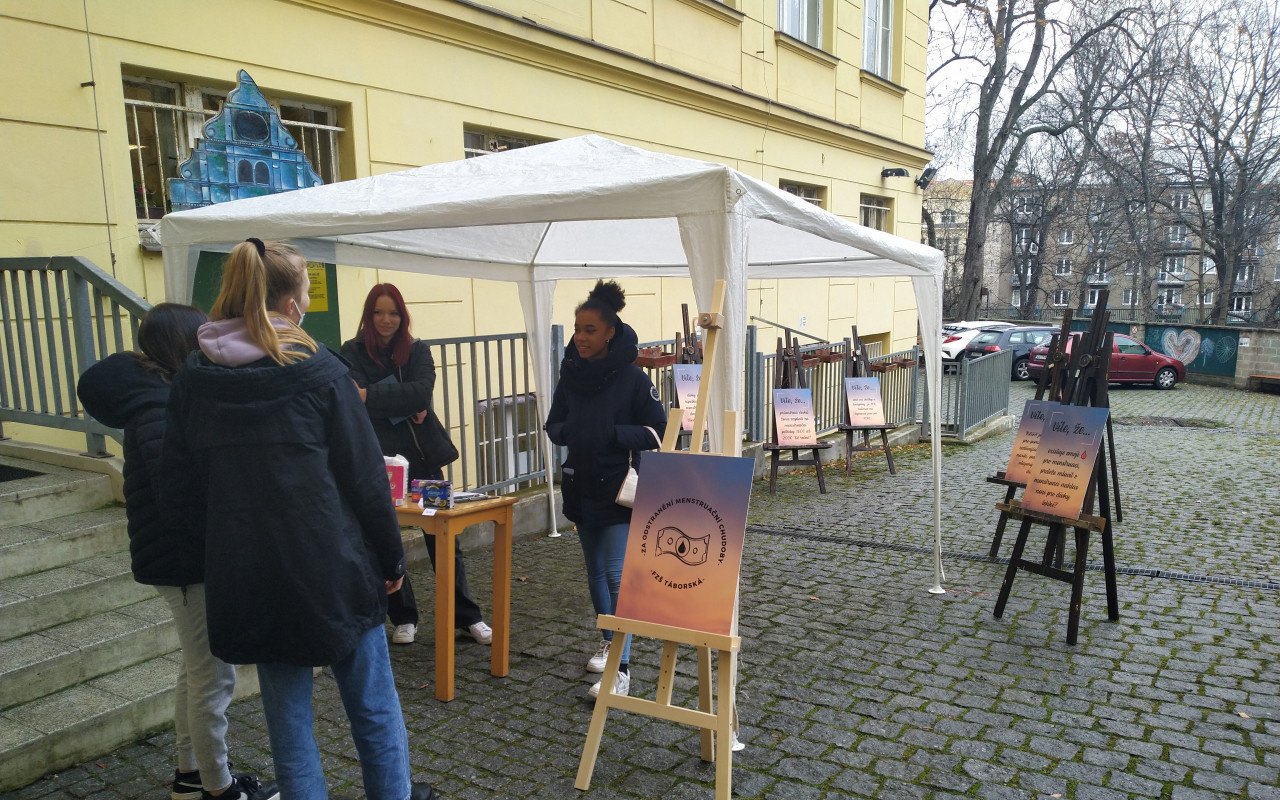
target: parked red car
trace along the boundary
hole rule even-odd
[[[1115,334],[1109,376],[1109,383],[1151,384],[1160,389],[1170,389],[1186,379],[1186,367],[1181,361],[1154,351],[1146,345],[1126,335]],[[1031,378],[1038,381],[1044,370],[1048,349],[1046,345],[1036,347],[1031,350],[1028,370]],[[1072,332],[1066,346],[1066,351],[1070,354],[1072,345],[1080,336],[1080,332]]]

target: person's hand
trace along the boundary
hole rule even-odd
[[[423,423],[427,416],[428,411],[424,409],[423,411],[418,412],[410,417],[413,423],[419,425]]]
[[[390,595],[400,590],[405,576],[402,576],[394,581],[384,581],[386,590],[386,594]]]
[[[361,386],[353,380],[353,383],[355,383],[357,390],[362,402],[367,402],[367,389]]]

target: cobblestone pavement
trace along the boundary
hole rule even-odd
[[[1116,531],[1121,619],[1107,622],[1101,573],[1089,573],[1078,645],[1064,643],[1069,586],[1020,572],[1003,620],[991,615],[1004,567],[985,558],[1001,490],[981,480],[1006,462],[1013,435],[944,450],[946,595],[931,596],[929,466],[926,446],[900,450],[896,477],[873,455],[856,460],[853,478],[829,472],[829,494],[818,495],[812,472],[785,476],[775,497],[757,482],[742,577],[740,716],[746,749],[734,759],[734,794],[754,798],[1139,798],[1280,800],[1280,446],[1280,398],[1187,384],[1169,392],[1117,388],[1111,397],[1116,418],[1170,417],[1211,421],[1223,427],[1117,424],[1115,430],[1125,519]],[[432,634],[427,623],[416,644],[392,652],[417,772],[446,798],[711,798],[714,767],[699,760],[696,733],[679,725],[613,712],[588,795],[572,789],[591,708],[583,665],[597,641],[575,536],[517,541],[514,570],[511,675],[501,680],[488,675],[488,648],[459,639],[457,700],[445,705],[433,700]],[[57,797],[164,799],[173,735],[165,732],[3,796],[3,800]],[[359,771],[334,684],[325,674],[316,681],[317,734],[334,797],[360,797]],[[262,715],[256,699],[233,705],[230,738],[237,766],[272,773]],[[640,639],[633,647],[633,693],[652,693],[659,651],[656,643]],[[477,597],[490,596],[484,552],[468,556]],[[693,695],[691,652],[686,652],[675,691],[689,703]],[[422,597],[430,597],[431,572],[425,561],[413,570]],[[1032,394],[1024,383],[1013,388],[1015,409]]]

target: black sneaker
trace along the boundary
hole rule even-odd
[[[180,771],[175,771],[174,778],[171,789],[171,800],[201,800],[203,792],[199,771],[185,773]]]
[[[434,791],[431,785],[424,783],[412,783],[411,790],[410,800],[438,800],[438,796]]]
[[[232,782],[221,794],[216,796],[204,790],[202,794],[202,800],[276,800],[280,797],[277,785],[273,782],[263,783],[255,776],[247,774],[233,776]]]

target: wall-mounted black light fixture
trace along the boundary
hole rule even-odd
[[[932,181],[937,172],[937,167],[930,166],[923,170],[914,182],[922,191],[926,190]]]
[[[881,178],[896,177],[909,177],[909,173],[907,169],[903,168],[883,168],[881,174]]]

